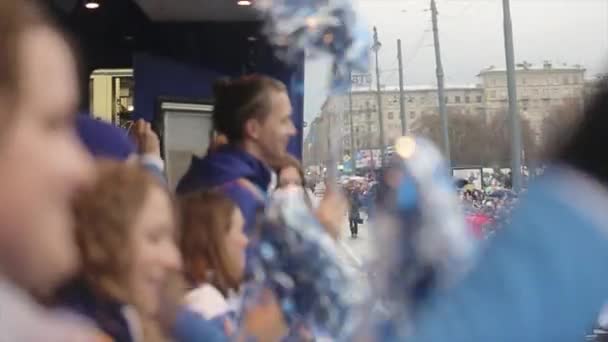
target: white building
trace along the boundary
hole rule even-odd
[[[370,90],[354,90],[352,94],[353,125],[354,141],[356,150],[376,148],[380,148],[380,137],[377,92]],[[428,85],[418,87],[405,87],[405,119],[408,129],[423,115],[438,115],[437,89]],[[484,114],[483,89],[476,85],[468,85],[464,86],[446,86],[446,103],[451,113],[466,115],[471,114]],[[384,135],[384,145],[392,145],[395,139],[402,135],[402,120],[400,116],[399,89],[394,87],[385,87],[381,93]],[[345,154],[350,154],[351,146],[350,134],[351,130],[348,106],[348,95],[333,98],[336,98],[332,101],[341,105],[330,108],[340,108],[339,112],[342,117],[342,146]]]
[[[580,107],[584,105],[585,93],[591,93],[591,84],[584,81],[585,69],[581,66],[553,65],[547,61],[542,65],[534,65],[524,62],[516,67],[516,81],[520,114],[529,120],[538,140],[542,139],[543,120],[560,106],[573,103]],[[493,67],[489,67],[478,74],[481,83],[475,85],[453,86],[446,86],[446,102],[449,115],[476,115],[488,118],[494,115],[506,114],[508,107],[508,98],[506,70]],[[349,95],[329,97],[322,108],[320,119],[308,132],[317,139],[307,139],[310,152],[316,155],[315,160],[328,160],[328,141],[333,141],[334,147],[343,155],[351,155],[351,121],[349,109]],[[353,140],[356,150],[377,149],[381,147],[378,114],[377,91],[368,88],[352,90],[352,122]],[[419,118],[425,115],[438,115],[437,89],[433,86],[410,86],[405,88],[405,120],[409,130]],[[402,135],[402,121],[400,116],[399,89],[395,87],[384,87],[381,94],[385,146],[392,145],[395,139]]]
[[[543,120],[558,107],[573,102],[582,108],[584,103],[585,93],[585,69],[579,65],[572,66],[562,65],[556,66],[547,61],[542,65],[532,65],[525,62],[517,65],[516,73],[517,96],[521,116],[529,120],[539,140],[541,137]],[[506,112],[508,107],[508,95],[506,70],[491,67],[481,71],[478,76],[483,87],[486,106],[488,115],[492,115]]]
[[[303,152],[304,160],[307,165],[314,165],[325,164],[329,159],[331,153],[338,153],[339,156],[343,155],[342,136],[343,129],[341,120],[343,113],[348,111],[347,103],[344,101],[348,97],[338,96],[333,96],[328,98],[322,106],[320,115],[311,122],[306,137],[304,137]]]

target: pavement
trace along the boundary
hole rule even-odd
[[[345,217],[343,228],[340,240],[338,242],[337,254],[338,258],[343,264],[345,268],[352,280],[352,285],[348,294],[353,300],[363,299],[369,289],[369,279],[366,270],[366,266],[374,255],[374,246],[366,215],[362,214],[362,218],[364,218],[364,223],[359,225],[358,234],[358,238],[352,238],[350,232],[348,221]]]
[[[357,238],[352,238],[351,235],[348,221],[345,217],[343,228],[344,226],[339,243],[340,248],[338,253],[341,258],[348,266],[357,268],[362,266],[362,264],[369,260],[373,252],[373,246],[367,218],[363,213],[364,223],[359,225]]]

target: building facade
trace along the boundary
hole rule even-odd
[[[547,61],[542,65],[532,65],[525,62],[517,65],[516,74],[517,95],[520,115],[529,121],[538,141],[542,141],[542,129],[544,120],[557,108],[564,105],[574,105],[579,108],[583,108],[585,97],[585,70],[581,65],[570,66],[564,65],[556,66]],[[486,108],[488,115],[495,115],[508,112],[508,92],[506,70],[491,67],[480,71],[479,77],[483,88]]]
[[[349,99],[348,95],[330,96],[322,106],[320,115],[311,123],[304,141],[304,158],[307,164],[323,163],[329,159],[329,151],[333,148],[341,156],[352,156],[353,150],[351,146],[351,123]],[[356,90],[352,91],[352,128],[354,147],[354,151],[377,149],[381,147],[379,116],[377,92],[370,90]],[[424,115],[438,115],[437,91],[434,87],[408,87],[405,91],[405,119],[408,130]],[[450,113],[466,115],[473,114],[485,114],[483,95],[483,89],[476,85],[450,87],[446,89],[446,102]],[[386,88],[381,92],[384,134],[384,146],[392,145],[396,138],[403,135],[399,99],[399,90],[395,88]]]
[[[352,94],[352,106],[353,124],[352,131],[354,135],[353,141],[355,150],[380,148],[381,144],[379,114],[377,92],[368,90],[354,90]],[[439,113],[436,88],[428,87],[407,87],[404,93],[405,122],[407,131],[411,129],[419,118],[425,115],[435,115]],[[483,99],[483,89],[474,86],[447,87],[446,92],[446,102],[450,112],[464,115],[471,114],[480,114],[484,112]],[[387,146],[393,144],[395,139],[403,134],[402,120],[400,112],[399,89],[385,88],[381,94],[384,135],[383,145]],[[342,144],[344,153],[351,154],[351,133],[350,116],[348,108],[348,96],[341,96],[341,102],[346,109],[341,112],[342,120]]]
[[[345,97],[341,96],[328,97],[321,109],[321,113],[309,124],[308,131],[304,139],[303,150],[303,157],[305,165],[314,165],[325,164],[329,161],[332,151],[336,157],[344,154],[344,148],[342,145],[342,138],[343,130],[341,118],[344,112],[348,112],[348,107],[346,107]]]
[[[399,89],[394,87],[385,87],[381,93],[384,135],[384,142],[380,137],[378,100],[376,91],[368,89],[353,89],[350,99],[352,99],[352,129],[354,149],[351,145],[351,114],[348,94],[330,97],[325,103],[318,118],[319,122],[311,124],[305,145],[319,154],[314,157],[315,161],[329,160],[330,143],[342,155],[351,156],[353,151],[378,149],[382,146],[391,146],[396,138],[402,135],[402,119],[400,113]],[[547,62],[542,65],[532,65],[525,62],[516,66],[516,82],[520,115],[530,121],[533,130],[538,140],[542,140],[543,120],[559,107],[568,104],[582,108],[590,88],[590,83],[585,81],[585,69],[579,65],[572,66],[562,65],[557,66]],[[479,84],[460,86],[446,86],[445,97],[448,115],[476,115],[487,119],[495,115],[506,115],[508,108],[508,96],[506,70],[490,67],[483,70],[478,74]],[[416,122],[423,116],[439,114],[437,95],[437,89],[433,86],[405,87],[405,120],[408,131],[416,126]],[[327,134],[331,135],[331,139],[327,139]]]

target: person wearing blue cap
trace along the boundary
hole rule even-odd
[[[128,137],[127,132],[120,128],[95,118],[86,113],[80,114],[76,117],[76,126],[78,134],[82,142],[92,156],[100,158],[105,158],[119,160],[126,160],[136,153],[136,144]]]
[[[82,142],[93,157],[123,161],[139,160],[143,167],[160,178],[164,180],[164,162],[160,155],[160,145],[158,137],[149,124],[142,119],[137,120],[131,131],[131,137],[123,129],[92,117],[86,114],[77,115],[76,124],[77,132]]]
[[[76,124],[78,135],[88,151],[95,158],[109,159],[118,161],[131,162],[139,160],[143,167],[164,181],[164,164],[160,156],[159,139],[148,123],[140,119],[133,125],[130,137],[125,130],[87,115],[79,115],[76,120]],[[201,317],[187,308],[177,311],[171,330],[173,339],[178,342],[194,342],[198,341],[223,342],[228,340],[224,331],[218,328],[216,324]],[[86,299],[78,283],[67,285],[66,289],[74,293],[65,292],[64,295],[74,297],[81,301]],[[121,326],[126,326],[120,313],[113,318]],[[79,307],[96,307],[91,303],[79,303]]]

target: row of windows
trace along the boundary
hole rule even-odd
[[[462,103],[462,99],[461,96],[455,96],[454,98],[454,102],[457,103]],[[475,98],[475,102],[477,103],[481,103],[483,101],[483,97],[481,96],[476,96]],[[471,99],[472,100],[470,96],[465,96],[464,99],[464,103],[471,103]],[[450,98],[446,97],[446,103],[449,103],[449,99]]]
[[[343,115],[344,123],[346,124],[350,122],[350,118],[347,111]],[[371,113],[366,113],[365,116],[365,120],[368,121],[372,119]],[[359,117],[359,118],[361,117],[357,116],[355,117]],[[356,119],[355,121],[357,121]]]
[[[535,77],[531,80],[525,77],[517,78],[517,85],[560,85],[564,84],[568,85],[573,84],[579,84],[583,82],[582,76],[578,75],[573,75],[569,76],[564,76],[560,78],[559,76],[544,78],[537,82]],[[406,96],[406,101],[409,103],[413,103],[417,101],[420,103],[436,102],[436,96],[427,96],[425,95],[417,97],[411,96]],[[478,104],[484,100],[482,96],[466,96],[453,96],[453,101],[456,103],[461,103],[464,99],[464,103],[471,103],[475,100]],[[366,100],[364,106],[360,106],[358,110],[363,111],[368,109],[370,110],[377,111],[377,104],[375,100]],[[493,79],[489,81],[491,86],[506,86],[506,79]],[[382,102],[386,104],[393,103],[398,103],[398,96],[393,96],[389,102]],[[451,96],[448,96],[446,102],[449,102]]]
[[[453,102],[456,103],[463,103],[463,99],[465,104],[466,103],[472,103],[474,100],[476,103],[480,103],[484,100],[482,96],[473,96],[475,97],[469,96],[453,96]],[[410,97],[407,99],[408,103],[414,103],[414,97]],[[425,103],[427,102],[427,98],[425,97],[421,97],[420,100],[421,103]],[[450,103],[450,97],[446,95],[445,99],[445,103]],[[436,101],[436,98],[432,100]]]
[[[361,133],[366,134],[370,132],[376,132],[377,130],[378,125],[372,125],[368,126],[354,126],[354,130],[356,134]],[[399,123],[390,123],[384,126],[390,130],[401,129],[401,124]],[[416,116],[416,112],[411,112],[409,117],[413,118]],[[350,128],[351,127],[344,127],[344,132],[349,132]]]
[[[450,100],[456,103],[480,103],[483,101],[483,97],[481,95],[473,96],[466,95],[464,96],[446,96],[445,99],[446,103],[450,103]],[[377,109],[376,101],[371,101],[367,100],[363,106],[359,106],[358,111],[362,112],[369,111],[376,111]],[[427,96],[418,97],[418,102],[422,104],[431,104],[436,102],[436,96],[429,97]],[[405,98],[408,103],[412,103],[416,102],[416,97],[409,96]],[[392,104],[398,103],[398,100],[393,99]],[[386,105],[391,105],[388,103],[383,103]]]
[[[536,77],[531,78],[525,77],[518,77],[515,82],[519,85],[558,85],[563,84],[567,85],[572,84],[578,84],[583,83],[583,76],[579,75],[565,75],[563,76],[558,76],[544,77],[540,78]],[[494,87],[498,86],[502,86],[506,85],[506,79],[492,79],[489,84]]]
[[[582,91],[580,91],[573,89],[546,88],[541,89],[537,88],[531,89],[527,88],[518,90],[518,95],[522,97],[534,97],[551,98],[567,96],[570,97],[582,97],[583,95]],[[500,91],[492,90],[488,92],[488,99],[505,99],[508,95],[507,91]]]
[[[552,100],[546,99],[540,100],[536,99],[531,101],[525,100],[521,100],[521,108],[523,111],[527,111],[529,107],[539,108],[540,107],[545,107],[551,105],[556,105],[569,104],[572,99],[558,99]],[[368,134],[371,132],[377,132],[378,128],[378,123],[370,123],[369,125],[357,126],[354,127],[356,134],[362,133],[363,134]],[[464,108],[457,114],[464,114],[468,115],[473,113],[480,115],[486,113],[486,108],[475,108],[473,111],[469,108]],[[408,113],[409,119],[413,120],[420,114],[424,115],[430,113],[426,111],[419,112],[415,111],[409,111]],[[396,130],[401,128],[400,123],[388,123],[385,127],[390,130],[391,129]],[[344,125],[344,132],[350,132],[350,125]],[[389,118],[395,117],[393,112],[389,112]],[[488,112],[492,112],[494,109],[487,109]],[[435,111],[434,114],[438,114]]]
[[[377,126],[375,125],[370,125],[368,126],[355,126],[354,128],[356,133],[363,132],[361,133],[371,132],[375,132],[377,128]]]
[[[523,102],[532,104],[535,107],[567,103],[573,99],[571,97],[565,98],[551,98],[548,96],[541,99],[537,98],[527,99],[523,96],[520,95],[519,102]],[[373,132],[376,128],[376,124],[377,117],[372,118],[370,114],[366,112],[364,123],[367,125],[362,127],[371,127]],[[462,108],[460,113],[466,114],[470,114],[474,112],[478,114],[483,113],[485,109],[479,107],[474,109],[474,111],[469,108]],[[387,115],[388,120],[399,120],[399,116],[395,112],[389,111]],[[349,127],[350,123],[347,112],[344,115],[344,123],[345,127]],[[408,113],[410,118],[415,118],[417,114],[417,111],[409,111]],[[430,111],[424,110],[419,114],[426,114]],[[496,96],[491,91],[489,97]],[[359,120],[355,120],[354,124],[361,123]],[[436,109],[430,113],[437,113]]]
[[[394,112],[388,112],[387,115],[388,119],[391,120],[398,119]],[[350,121],[347,113],[345,113],[344,116],[344,123],[345,127],[350,125]],[[410,111],[409,114],[410,118],[414,118],[416,115],[416,111]],[[366,121],[370,121],[371,120],[371,116],[368,112],[366,115]],[[372,124],[372,125],[368,126],[371,127],[372,131],[375,130],[376,126]],[[355,126],[355,127],[358,133],[358,131],[359,127]]]
[[[358,136],[355,140],[355,146],[359,148],[362,147],[369,147],[376,144],[372,144],[371,141],[375,142],[379,141],[379,137],[375,137],[371,138],[367,137],[363,138]],[[394,127],[394,129],[386,135],[385,139],[387,139],[390,144],[393,144],[396,139],[401,135],[401,127]],[[343,139],[343,147],[350,147],[350,136],[345,136]]]
[[[355,142],[356,147],[359,148],[366,147],[364,148],[373,147],[377,147],[377,144],[373,144],[371,143],[372,139],[356,139]],[[387,137],[388,143],[392,145],[395,141],[400,135],[401,134],[394,134],[392,135]],[[349,146],[350,144],[350,140],[347,142],[345,139],[345,146]],[[379,141],[379,139],[374,139],[375,142]]]
[[[388,120],[392,120],[399,119],[398,115],[394,115],[396,114],[390,110],[388,113],[387,111],[387,116]],[[343,117],[344,119],[344,124],[349,124],[350,122],[350,118],[348,115],[348,113],[344,113]],[[365,116],[365,120],[368,121],[372,120],[372,116],[371,113],[366,113]],[[462,103],[461,100],[462,100],[460,96],[456,96],[455,99],[455,103]],[[477,103],[481,103],[482,98],[481,96],[477,96]],[[470,99],[469,97],[465,97],[465,103],[470,103]],[[415,112],[411,111],[410,116],[414,115],[415,116]],[[448,101],[446,96],[446,104],[447,102]]]

